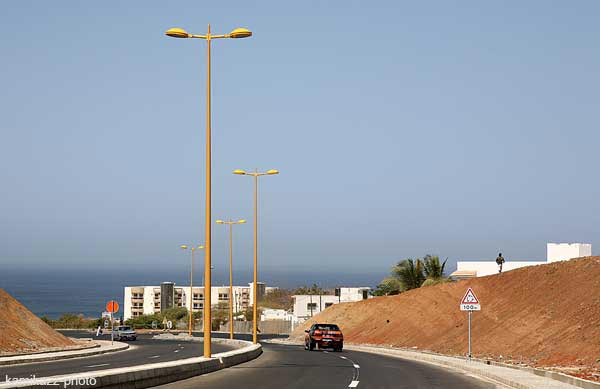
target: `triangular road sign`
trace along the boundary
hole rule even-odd
[[[470,288],[469,287],[461,302],[461,304],[480,304],[472,289]]]

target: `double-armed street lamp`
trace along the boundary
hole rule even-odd
[[[204,249],[205,247],[201,245],[194,247],[195,246],[189,247],[186,245],[181,245],[180,248],[185,250],[190,249],[191,253],[191,257],[190,280],[190,306],[188,332],[191,337],[192,335],[192,326],[193,306],[193,279],[194,257],[194,252],[200,249]]]
[[[274,169],[263,172],[258,172],[255,168],[255,172],[247,172],[243,170],[236,169],[233,173],[239,175],[245,175],[254,177],[254,260],[253,283],[253,343],[257,344],[257,308],[258,304],[257,281],[257,268],[258,246],[258,181],[258,177],[262,176],[279,174],[279,171]]]
[[[234,339],[233,316],[233,288],[232,265],[232,259],[233,243],[232,245],[233,237],[233,224],[242,224],[246,223],[246,220],[241,220],[236,221],[228,220],[230,221],[217,220],[216,223],[221,224],[229,225],[229,243],[230,263],[229,276],[230,280],[229,303],[229,312],[230,334],[230,339]]]
[[[196,38],[205,40],[207,43],[207,94],[206,117],[206,182],[205,239],[205,302],[209,301],[208,308],[205,303],[204,312],[204,357],[211,358],[211,313],[210,309],[211,293],[211,223],[212,219],[211,210],[211,59],[210,55],[211,51],[211,42],[213,39],[230,38],[246,38],[252,36],[252,32],[244,28],[236,28],[228,34],[220,35],[212,35],[209,23],[206,35],[199,35],[191,34],[180,28],[171,28],[165,32],[165,35],[176,38]]]

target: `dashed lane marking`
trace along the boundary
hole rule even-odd
[[[358,369],[361,367],[357,364],[352,365],[354,366],[354,368]]]
[[[351,382],[348,387],[350,388],[354,388],[358,387],[359,381],[354,380],[354,381]]]
[[[99,367],[111,365],[109,363],[105,363],[103,364],[99,364],[86,366],[91,368],[95,367]]]
[[[339,358],[346,360],[348,358],[344,356],[339,356]]]
[[[159,358],[160,356],[161,355],[157,355],[148,357],[150,359]]]
[[[174,350],[174,353],[177,353],[181,350]]]

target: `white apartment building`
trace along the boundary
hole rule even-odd
[[[124,288],[124,320],[142,315],[154,314],[173,307],[184,307],[195,312],[203,311],[204,305],[204,286],[194,286],[190,294],[190,286],[176,286],[171,282],[165,282],[158,286],[129,286]],[[242,312],[252,305],[253,301],[252,288],[252,282],[247,286],[233,286],[233,307],[234,313]],[[229,286],[211,286],[211,306],[215,307],[221,304],[229,308],[229,298],[230,290]],[[259,298],[265,293],[266,288],[264,284],[259,282],[257,290]]]
[[[583,257],[592,255],[592,245],[583,243],[547,243],[547,261],[514,261],[509,258],[505,258],[506,262],[503,265],[503,272],[527,266],[532,266],[567,260],[575,258]],[[457,270],[449,276],[455,279],[463,279],[486,276],[498,273],[499,268],[494,259],[486,261],[457,261]]]
[[[370,287],[356,287],[352,288],[348,287],[336,288],[334,295],[296,295],[292,296],[294,301],[293,310],[293,323],[301,323],[331,306],[340,303],[358,301],[373,297],[369,295]]]

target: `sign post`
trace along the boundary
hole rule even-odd
[[[106,305],[106,311],[110,313],[111,333],[111,346],[114,342],[114,329],[113,314],[119,311],[119,305],[117,301],[111,300]]]
[[[481,306],[479,301],[470,287],[468,289],[461,301],[460,306],[460,311],[468,311],[468,358],[470,359],[472,358],[471,337],[471,316],[473,311],[481,311]]]

